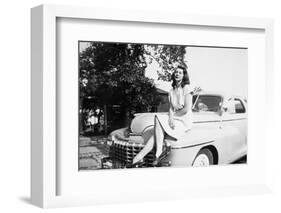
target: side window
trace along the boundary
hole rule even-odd
[[[193,98],[193,111],[196,112],[215,112],[215,113],[219,111],[220,110],[220,106],[222,99],[222,97],[221,96],[211,95],[199,95],[201,96],[194,95]]]
[[[241,100],[239,99],[234,99],[235,113],[245,113],[246,111],[244,106]]]

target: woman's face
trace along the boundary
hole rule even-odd
[[[178,81],[176,82],[182,81],[184,74],[183,75],[183,70],[181,68],[177,68],[174,73],[175,80]]]

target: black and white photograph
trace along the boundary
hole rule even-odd
[[[166,167],[190,167],[247,163],[247,128],[248,61],[248,49],[244,47],[233,47],[156,44],[106,42],[98,41],[78,41],[79,60],[79,138],[78,142],[79,150],[79,171],[106,169],[151,168]]]

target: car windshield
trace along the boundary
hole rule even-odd
[[[196,112],[218,112],[220,108],[220,103],[222,102],[222,98],[221,96],[209,95],[196,95],[194,96],[193,97],[193,111]]]

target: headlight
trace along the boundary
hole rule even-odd
[[[109,136],[108,134],[107,140],[110,141],[114,140],[114,136],[110,134]]]

